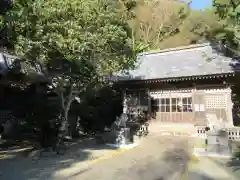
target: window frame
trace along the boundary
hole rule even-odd
[[[153,100],[157,101],[157,103],[156,104],[152,104],[152,108],[153,107],[159,110],[156,112],[164,113],[182,113],[193,112],[193,97],[189,96],[189,97],[180,96],[178,97],[160,97]],[[184,109],[184,106],[187,107],[185,111]],[[186,102],[184,102],[185,100],[183,99],[186,99]]]
[[[192,97],[182,97],[182,105],[183,109],[182,107],[183,112],[189,112],[193,112],[193,108],[192,110],[193,105],[192,107],[193,102],[192,101]],[[186,103],[184,103],[183,99],[186,98]],[[187,107],[187,110],[185,111],[184,106]]]

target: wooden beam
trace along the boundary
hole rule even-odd
[[[148,118],[150,121],[151,117],[151,111],[152,113],[151,104],[151,100],[150,91],[148,87],[147,91],[148,99]]]

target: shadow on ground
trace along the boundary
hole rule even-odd
[[[191,177],[186,177],[186,180],[227,180],[225,179],[216,179],[212,177],[210,177],[202,173],[198,172],[188,172],[191,173]]]
[[[161,159],[162,163],[165,164],[165,168],[167,168],[161,173],[161,177],[160,177],[155,180],[162,180],[169,179],[169,177],[171,177],[170,179],[182,179],[183,176],[186,168],[187,168],[188,162],[190,159],[190,146],[191,146],[188,142],[180,141],[178,142],[173,144],[173,146],[163,153],[163,157]],[[187,148],[185,147],[189,146],[189,148]]]
[[[235,157],[232,158],[228,160],[228,159],[215,158],[211,158],[212,161],[221,167],[234,177],[237,179],[239,179],[240,175],[240,160]]]
[[[113,148],[103,145],[96,145],[95,140],[87,140],[76,144],[72,146],[66,151],[64,155],[60,155],[52,154],[46,156],[42,155],[41,159],[36,158],[24,157],[24,155],[16,155],[11,158],[0,158],[0,180],[39,180],[54,179],[54,177],[57,179],[61,179],[60,177],[56,178],[56,174],[61,170],[61,171],[68,168],[73,167],[78,163],[85,162],[90,159],[94,159],[100,156],[105,152],[102,151],[113,150]],[[87,171],[88,169],[82,169],[77,173],[72,175],[78,175]],[[66,177],[61,178],[66,180]]]
[[[220,159],[214,158],[213,161],[219,165],[223,167],[225,167],[232,171],[232,172],[239,171],[239,176],[240,174],[240,143],[238,142],[233,142],[232,145],[233,153],[233,157],[230,159]]]
[[[240,170],[240,152],[236,152],[236,154],[235,152],[233,158],[230,159],[232,160],[229,160],[226,164],[227,166],[232,168],[233,172],[234,171]]]
[[[224,171],[228,174],[234,179],[239,179],[240,175],[240,156],[239,147],[239,143],[233,142],[235,143],[232,143],[233,157],[231,158],[226,158],[214,157],[210,157],[207,159],[211,161]],[[211,178],[205,177],[204,178],[208,180],[209,179],[211,180]],[[195,172],[189,172],[192,173],[197,173]],[[211,173],[211,168],[210,171]],[[197,178],[195,179],[197,180]]]

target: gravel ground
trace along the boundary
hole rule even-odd
[[[0,179],[3,180],[59,180],[64,179],[79,180],[77,179],[86,180],[176,180],[180,180],[184,168],[187,164],[189,157],[189,153],[191,142],[190,138],[182,137],[159,136],[155,135],[148,137],[137,147],[104,160],[92,164],[88,164],[89,157],[93,157],[93,151],[100,153],[99,155],[102,156],[115,150],[109,149],[102,149],[99,147],[93,147],[86,149],[75,150],[69,154],[61,157],[44,158],[35,164],[27,158],[20,157],[9,159],[0,159],[0,173],[1,171]],[[66,174],[64,170],[70,170],[75,168],[75,172]]]
[[[101,162],[91,167],[87,168],[83,171],[80,171],[69,178],[69,179],[98,180],[180,180],[184,169],[187,164],[189,157],[189,146],[190,142],[187,138],[179,137],[162,137],[154,136],[147,139],[138,147],[129,151],[116,156],[110,159]]]

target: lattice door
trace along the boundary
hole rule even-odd
[[[205,101],[206,113],[215,114],[216,114],[218,120],[221,121],[225,121],[227,118],[227,112],[226,114],[227,108],[227,98],[226,94],[223,94],[218,93],[214,94],[206,94]]]
[[[205,100],[206,108],[211,109],[222,109],[226,108],[227,104],[227,102],[226,98],[224,94],[216,94],[214,95],[206,95]]]

